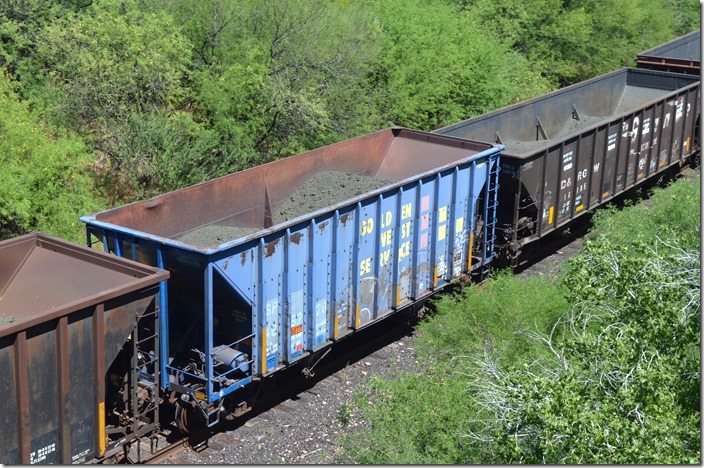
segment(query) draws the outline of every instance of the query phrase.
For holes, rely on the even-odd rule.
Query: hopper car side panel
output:
[[[477,201],[496,162],[482,161],[406,185],[314,219],[310,223],[290,228],[276,236],[268,236],[244,250],[216,261],[214,267],[218,274],[226,276],[242,295],[242,302],[252,304],[252,316],[256,318],[259,352],[254,352],[254,375],[264,375],[290,363],[298,358],[377,320],[461,276],[470,269],[470,238]],[[492,259],[487,257],[473,265],[479,269]]]
[[[622,117],[606,125],[601,125],[576,137],[566,139],[563,143],[550,149],[533,159],[519,166],[521,180],[531,185],[531,192],[540,195],[540,186],[545,187],[540,204],[543,208],[540,218],[539,234],[544,234],[572,219],[583,212],[595,208],[617,195],[690,156],[694,151],[694,120],[697,113],[697,88],[691,88],[659,103]]]
[[[0,421],[4,425],[0,435],[0,462],[7,464],[81,463],[107,456],[112,448],[108,440],[116,430],[124,442],[154,429],[157,421],[155,401],[142,412],[130,407],[131,401],[121,403],[110,382],[128,376],[122,387],[126,399],[130,391],[137,392],[137,356],[137,327],[151,325],[151,339],[140,341],[143,352],[158,339],[158,282],[167,278],[169,274],[39,233],[35,233],[0,242],[0,264],[3,274],[0,280],[0,317],[12,319],[0,326],[0,371],[5,378],[0,381]],[[115,421],[114,414],[121,414],[122,424]],[[124,348],[131,338],[134,348]],[[152,386],[152,397],[157,387]]]

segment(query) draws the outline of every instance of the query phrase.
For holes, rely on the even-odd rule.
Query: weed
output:
[[[341,406],[338,412],[337,417],[338,421],[344,426],[346,426],[350,423],[352,414],[352,408],[349,402],[344,402]]]

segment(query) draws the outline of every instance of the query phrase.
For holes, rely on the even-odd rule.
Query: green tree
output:
[[[179,20],[194,49],[193,67],[195,71],[192,83],[197,110],[222,139],[221,149],[226,153],[243,152],[243,165],[263,162],[276,158],[294,154],[379,128],[381,123],[374,115],[374,106],[364,88],[367,62],[376,55],[378,48],[369,27],[369,19],[360,5],[349,2],[311,2],[300,0],[273,2],[250,0],[236,4],[215,0],[208,2],[168,2],[162,6]]]
[[[14,85],[20,87],[26,87],[42,80],[41,68],[35,57],[38,38],[43,28],[49,25],[58,18],[70,12],[68,5],[50,0],[24,0],[20,1],[6,1],[0,2],[0,67],[14,79]]]
[[[431,130],[547,91],[546,82],[533,72],[529,63],[521,56],[508,50],[501,38],[494,34],[471,14],[441,0],[427,1],[411,1],[391,0],[366,2],[375,16],[375,23],[383,49],[381,56],[373,65],[370,78],[370,89],[377,94],[382,115],[392,124],[426,130]]]
[[[29,111],[27,104],[20,102],[18,96],[12,91],[13,85],[5,75],[0,73],[0,106],[4,110],[0,115],[0,240],[36,230],[76,241],[83,241],[82,225],[79,221],[80,216],[97,210],[104,205],[92,195],[93,181],[88,172],[90,157],[85,148],[78,139],[51,135],[40,119]]]
[[[150,192],[160,170],[154,157],[158,147],[144,149],[144,143],[160,137],[154,136],[134,137],[135,128],[147,129],[146,121],[165,120],[182,103],[185,92],[183,84],[190,58],[189,44],[181,35],[168,14],[145,11],[137,0],[99,0],[59,16],[39,32],[35,49],[35,58],[45,72],[45,80],[34,87],[31,99],[56,128],[70,129],[81,135],[98,154],[101,181],[111,198],[129,198],[137,188],[140,196]],[[166,139],[188,141],[188,137],[169,135]],[[116,193],[118,186],[124,193]]]
[[[51,25],[43,29],[37,49],[38,58],[48,74],[51,83],[63,92],[65,100],[54,112],[71,121],[74,126],[99,126],[123,122],[130,113],[141,113],[157,108],[161,108],[178,99],[183,93],[181,83],[190,59],[188,45],[168,15],[142,11],[137,0],[99,0],[82,10],[60,17]]]
[[[523,0],[460,0],[459,4],[467,11],[475,15],[490,29],[496,30],[511,48],[527,58],[539,72],[556,86],[561,87],[627,66],[633,66],[636,54],[641,51],[694,29],[698,23],[698,13],[693,10],[692,3],[678,0],[540,0],[527,2]]]

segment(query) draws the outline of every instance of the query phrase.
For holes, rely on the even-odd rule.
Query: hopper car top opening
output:
[[[694,80],[670,75],[665,79],[658,73],[630,68],[626,68],[561,89],[554,92],[438,129],[434,133],[495,142],[506,146],[501,156],[524,159],[534,156],[538,150],[561,144],[564,140],[647,105],[683,87],[691,84]]]
[[[393,186],[401,185],[411,179],[420,178],[423,174],[494,148],[492,144],[418,132],[401,128],[391,128],[282,159],[149,199],[120,207],[84,218],[114,225],[155,236],[168,243],[189,244],[177,241],[186,233],[211,225],[250,228],[247,238],[256,238],[255,233],[273,227],[271,213],[287,202],[295,190],[316,174],[332,171],[380,179],[394,179]],[[316,211],[282,223],[279,228],[311,217]],[[196,250],[209,250],[217,245],[203,246],[191,244]],[[332,200],[328,206],[334,206],[350,200]],[[371,191],[354,198],[367,196]]]

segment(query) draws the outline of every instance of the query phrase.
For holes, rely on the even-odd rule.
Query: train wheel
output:
[[[206,427],[204,419],[199,409],[189,404],[184,404],[179,401],[176,405],[174,420],[179,431],[185,434],[193,434],[201,430]]]

